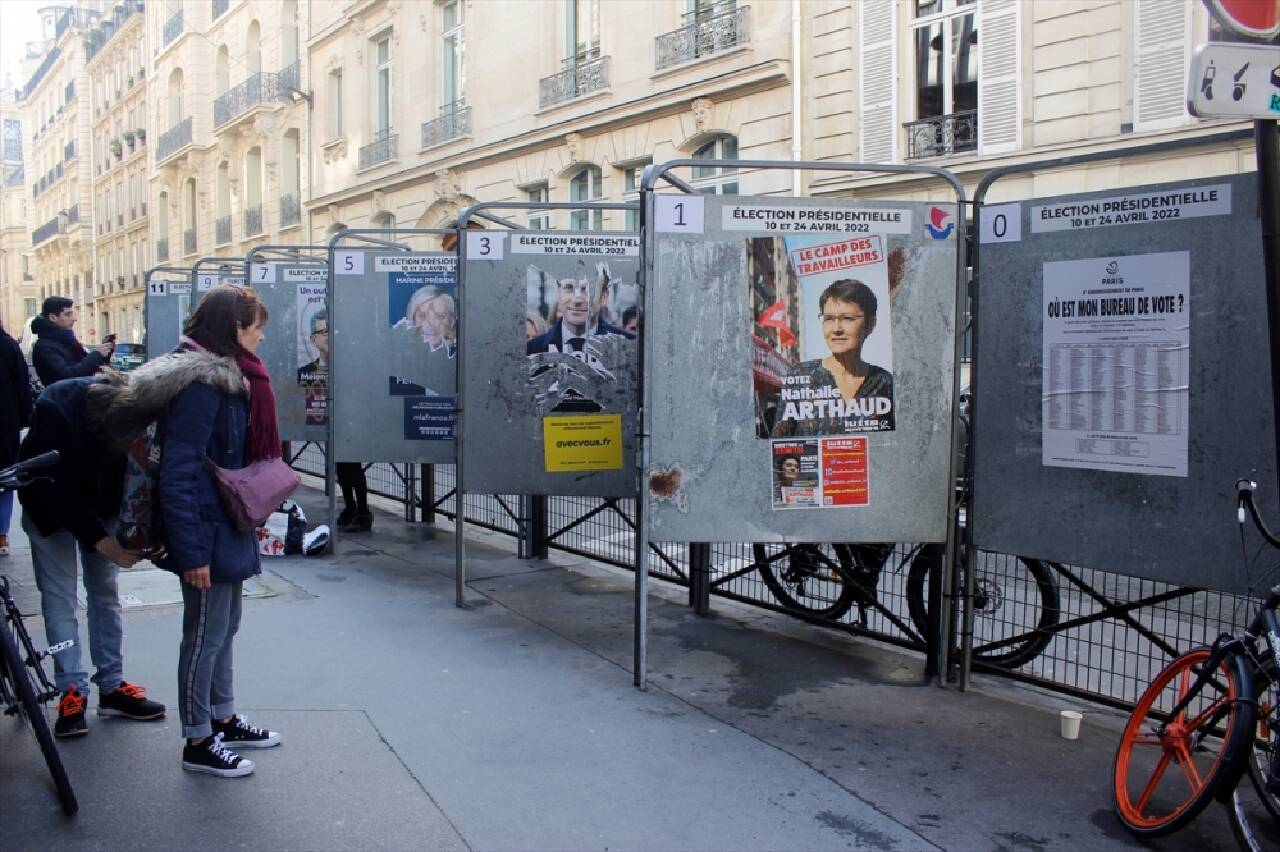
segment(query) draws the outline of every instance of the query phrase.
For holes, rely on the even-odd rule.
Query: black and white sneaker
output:
[[[220,737],[225,744],[236,747],[259,748],[266,748],[276,746],[281,743],[281,737],[279,733],[260,728],[250,724],[243,715],[236,714],[227,722],[220,722],[215,719],[212,723],[214,733]]]
[[[207,738],[196,745],[185,745],[183,751],[182,766],[185,770],[216,775],[222,777],[239,777],[246,776],[254,772],[255,766],[252,761],[242,758],[223,745],[221,733]]]

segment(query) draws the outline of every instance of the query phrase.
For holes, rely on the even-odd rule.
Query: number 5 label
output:
[[[497,233],[468,232],[466,250],[468,259],[477,260],[500,260],[504,257],[505,235]]]
[[[655,232],[663,232],[700,234],[704,233],[704,197],[700,195],[664,195],[660,194],[655,196]]]
[[[345,275],[364,275],[365,256],[363,251],[334,251],[334,270],[336,274]]]

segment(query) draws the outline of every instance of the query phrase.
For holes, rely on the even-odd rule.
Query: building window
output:
[[[329,94],[331,139],[341,138],[343,134],[343,95],[342,86],[343,76],[341,70],[334,70],[329,75]]]
[[[374,46],[375,70],[374,89],[375,131],[380,135],[389,134],[392,121],[392,88],[391,43],[390,34],[377,39]]]
[[[627,202],[639,202],[639,192],[641,179],[644,168],[650,161],[646,161],[622,167],[623,190],[622,201]],[[629,210],[625,212],[624,223],[627,230],[639,230],[639,210]]]
[[[738,172],[737,167],[717,165],[714,161],[738,159],[738,142],[735,136],[724,134],[707,141],[695,150],[692,159],[708,161],[708,165],[699,165],[692,168],[693,185],[701,192],[707,194],[735,194],[739,193]]]
[[[531,230],[547,230],[551,229],[550,217],[547,211],[530,211],[527,220],[527,227]],[[545,203],[549,201],[549,191],[546,183],[525,188],[526,201],[532,203]]]
[[[602,171],[598,166],[588,165],[580,169],[570,181],[570,202],[598,201],[603,197]],[[572,212],[570,218],[570,228],[575,231],[603,230],[603,210],[582,210]]]
[[[394,229],[396,226],[396,219],[393,213],[387,212],[381,212],[373,217],[372,222],[372,227],[379,229]]]
[[[599,24],[600,8],[599,0],[566,0],[568,7],[566,35],[566,66],[574,66],[599,58],[600,54]]]
[[[461,107],[465,97],[465,74],[464,3],[460,0],[448,0],[442,7],[442,111],[448,114]]]
[[[974,0],[915,0],[915,19],[912,25],[916,93],[915,102],[916,122],[909,129],[909,158],[975,149],[977,144],[978,79],[978,38]]]

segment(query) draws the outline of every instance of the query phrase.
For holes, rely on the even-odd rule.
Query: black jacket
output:
[[[124,455],[110,455],[105,445],[88,429],[86,398],[88,386],[103,379],[77,378],[51,384],[39,395],[28,434],[21,444],[20,457],[26,459],[53,450],[61,454],[60,462],[45,473],[53,480],[34,484],[21,490],[19,497],[25,513],[42,535],[47,537],[63,529],[70,531],[80,543],[90,549],[107,534],[106,523],[118,514],[123,491]]]
[[[64,379],[91,376],[106,363],[108,358],[95,350],[89,350],[83,355],[63,339],[65,333],[45,317],[41,316],[34,319],[32,327],[38,338],[32,349],[32,362],[41,381],[46,387]]]
[[[19,431],[29,425],[32,405],[28,368],[20,347],[8,334],[0,329],[0,467],[6,467],[16,462],[19,446]]]
[[[563,351],[564,344],[563,333],[563,320],[557,320],[546,332],[527,341],[526,346],[526,354],[530,355],[549,352],[554,345],[556,351]],[[633,334],[610,324],[601,319],[597,323],[596,329],[590,333],[594,335],[616,334],[631,339],[635,338]]]

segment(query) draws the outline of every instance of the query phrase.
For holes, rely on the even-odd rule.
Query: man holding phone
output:
[[[109,362],[114,349],[115,335],[108,335],[103,343],[86,349],[77,339],[73,331],[77,318],[73,300],[63,297],[52,296],[44,300],[40,315],[33,320],[32,329],[38,337],[32,351],[32,362],[40,380],[46,387],[63,379],[93,375]]]

